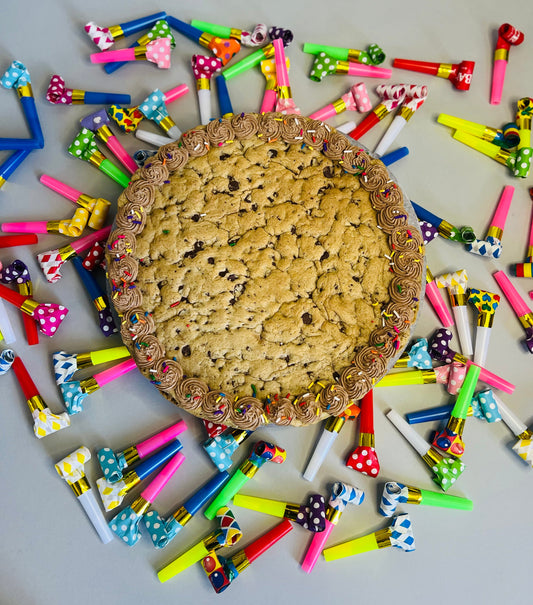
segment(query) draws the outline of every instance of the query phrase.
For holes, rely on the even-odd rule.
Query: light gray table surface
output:
[[[469,418],[465,429],[467,470],[450,492],[474,500],[473,512],[404,505],[412,520],[417,549],[410,554],[391,548],[329,563],[321,559],[309,576],[299,566],[311,537],[299,526],[243,573],[222,595],[215,595],[199,564],[162,586],[155,571],[214,528],[199,514],[165,550],[155,551],[146,533],[133,549],[118,541],[102,545],[70,489],[54,470],[54,463],[78,447],[122,449],[183,417],[189,429],[182,436],[186,461],[156,501],[162,515],[173,511],[215,472],[199,443],[206,437],[201,422],[173,406],[135,371],[89,396],[84,412],[72,418],[72,427],[38,441],[33,435],[31,416],[12,372],[1,376],[0,485],[3,493],[0,520],[0,603],[20,605],[118,603],[252,603],[393,602],[397,604],[432,602],[502,603],[528,596],[533,471],[510,450],[515,438],[505,426]],[[96,49],[82,29],[88,20],[111,26],[162,9],[186,21],[194,18],[247,28],[259,22],[292,28],[295,40],[288,50],[293,97],[305,115],[343,95],[358,78],[334,75],[317,84],[307,77],[313,58],[301,52],[304,41],[360,48],[377,41],[388,54],[384,66],[390,67],[394,57],[451,63],[467,59],[477,62],[469,92],[458,92],[447,80],[395,69],[390,83],[428,84],[429,98],[391,147],[407,146],[411,153],[391,168],[409,197],[458,226],[469,224],[483,236],[504,185],[516,187],[503,239],[504,253],[497,262],[469,254],[459,244],[439,239],[429,245],[426,256],[434,274],[466,268],[472,286],[499,293],[491,273],[526,258],[532,204],[528,192],[533,178],[515,179],[506,168],[453,140],[449,129],[435,122],[441,112],[498,127],[514,118],[517,98],[533,95],[531,2],[488,3],[481,1],[325,2],[175,2],[149,7],[139,0],[83,3],[54,0],[45,2],[4,0],[0,23],[0,71],[17,58],[28,66],[45,137],[45,149],[33,152],[0,191],[0,221],[67,218],[72,204],[38,183],[40,175],[48,174],[94,196],[116,200],[121,188],[89,165],[71,158],[66,152],[81,119],[97,106],[53,106],[44,97],[51,74],[60,74],[71,88],[131,93],[135,105],[157,87],[165,91],[185,81],[191,92],[168,108],[183,131],[198,125],[199,115],[189,56],[204,50],[178,34],[170,71],[163,71],[144,61],[128,65],[110,76],[87,58]],[[355,484],[367,492],[363,505],[347,509],[329,540],[331,545],[384,528],[388,522],[378,514],[379,497],[385,480],[396,480],[425,489],[436,489],[423,462],[383,415],[391,407],[402,413],[454,401],[439,384],[375,390],[376,446],[381,464],[380,476],[373,480],[344,466],[344,460],[357,441],[354,425],[347,424],[312,484],[300,477],[322,428],[262,428],[256,437],[270,439],[288,450],[284,465],[264,468],[244,493],[298,502],[313,490],[325,493],[336,479]],[[94,321],[94,311],[72,266],[67,266],[59,283],[47,284],[36,261],[36,254],[66,243],[62,236],[43,235],[36,246],[0,251],[2,264],[20,257],[31,268],[37,300],[64,303],[71,311],[55,338],[41,337],[39,346],[27,347],[17,309],[8,309],[18,336],[13,348],[23,358],[47,404],[58,413],[63,405],[52,375],[51,355],[53,351],[83,352],[121,343],[117,335],[106,340]],[[531,423],[532,359],[520,344],[524,331],[503,296],[492,334],[487,367],[516,385],[515,393],[501,397],[526,423]],[[506,21],[525,31],[525,44],[511,49],[502,103],[496,107],[488,104],[496,30]],[[235,112],[258,110],[264,87],[264,78],[257,69],[228,83]],[[29,134],[15,93],[0,90],[0,135],[24,137]],[[243,545],[276,524],[276,519],[241,509],[235,511],[244,532]],[[433,310],[424,303],[414,335],[428,337],[439,324]],[[390,121],[388,117],[360,141],[373,150]],[[147,146],[132,136],[118,135],[130,153]],[[528,301],[533,279],[513,280]],[[365,79],[373,105],[378,103],[375,80]],[[98,472],[94,457],[86,470],[94,487]],[[361,116],[345,114],[329,121],[332,126]],[[426,439],[437,425],[416,427]],[[247,445],[235,456],[240,463],[248,449]]]

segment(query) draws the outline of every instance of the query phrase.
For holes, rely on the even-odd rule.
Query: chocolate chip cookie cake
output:
[[[251,430],[267,423],[302,426],[342,412],[352,401],[360,399],[386,372],[407,342],[418,310],[425,270],[422,238],[416,220],[411,220],[402,191],[382,164],[327,124],[298,115],[244,113],[214,121],[185,133],[179,141],[164,146],[134,177],[120,197],[115,225],[108,242],[107,261],[112,302],[121,319],[121,334],[142,373],[170,400],[193,414],[210,421]]]

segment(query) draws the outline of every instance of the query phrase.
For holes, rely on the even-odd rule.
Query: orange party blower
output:
[[[393,62],[393,67],[433,75],[450,80],[457,90],[467,91],[470,87],[472,75],[474,70],[475,62],[471,61],[463,61],[459,64],[439,63],[402,59],[396,58]]]

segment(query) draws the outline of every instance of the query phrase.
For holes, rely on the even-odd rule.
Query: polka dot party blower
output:
[[[361,399],[360,404],[361,411],[360,415],[359,434],[359,441],[358,445],[351,454],[347,457],[346,466],[371,477],[377,477],[379,473],[380,467],[375,445],[374,423],[373,416],[373,388]]]
[[[356,111],[363,113],[371,110],[372,106],[368,96],[366,86],[362,81],[353,85],[348,92],[343,95],[338,99],[309,115],[310,118],[323,121],[334,116],[342,113],[347,110],[350,111]]]
[[[154,14],[120,24],[102,27],[91,21],[84,26],[85,31],[91,39],[98,47],[101,50],[106,50],[114,45],[115,41],[127,36],[135,34],[152,26],[156,21],[167,18],[166,12],[162,11]]]
[[[0,281],[5,284],[16,283],[19,293],[30,298],[33,298],[33,286],[28,268],[21,260],[17,259],[7,267],[3,267],[0,271]],[[39,343],[38,329],[36,323],[33,318],[25,313],[22,313],[23,323],[27,339],[28,345],[35,345]]]
[[[494,56],[494,60],[492,76],[492,83],[490,99],[490,104],[499,104],[501,101],[510,47],[520,45],[524,40],[524,34],[509,23],[504,23],[498,30],[498,37]]]
[[[208,438],[202,445],[203,448],[208,455],[211,462],[214,464],[218,471],[224,471],[230,468],[233,463],[232,456],[238,448],[252,433],[252,431],[227,427],[219,433]]]
[[[450,80],[457,90],[465,91],[469,90],[475,65],[475,62],[466,60],[458,64],[438,63],[395,58],[393,62],[393,67],[427,74]]]
[[[531,129],[533,109],[533,99],[528,97],[524,97],[517,102],[516,123],[518,128],[520,140],[517,147],[515,164],[514,165],[514,175],[520,178],[525,178],[529,175],[533,152],[531,145]]]
[[[339,60],[325,52],[320,52],[315,58],[309,76],[311,80],[319,82],[329,75],[337,74],[362,77],[369,77],[385,79],[391,78],[392,74],[392,70],[371,65],[367,65],[351,61]]]
[[[273,59],[264,59],[260,64],[262,74],[265,76],[266,81],[265,90],[259,111],[259,113],[275,111],[277,82],[275,62]],[[290,60],[286,57],[286,63],[287,71],[290,67]]]
[[[405,97],[407,88],[403,83],[398,85],[380,85],[376,88],[376,92],[382,100],[357,126],[350,134],[348,135],[357,140],[382,120],[391,112],[400,106]]]
[[[65,81],[61,76],[54,74],[51,78],[46,95],[47,100],[53,104],[61,105],[84,104],[90,104],[105,105],[113,103],[121,103],[128,104],[132,101],[130,95],[114,93],[96,92],[91,92],[67,87]]]
[[[222,62],[218,57],[213,58],[206,56],[196,54],[192,56],[191,62],[194,78],[195,76],[200,115],[200,123],[204,125],[208,124],[212,117],[211,98],[211,91],[210,89],[211,79],[214,75],[219,73],[222,67]]]
[[[191,25],[204,32],[206,32],[222,38],[231,38],[236,40],[245,46],[250,47],[260,46],[268,41],[267,30],[267,26],[263,24],[257,24],[252,32],[233,27],[229,27],[192,19]]]
[[[158,38],[149,42],[143,46],[138,46],[117,50],[105,51],[98,53],[94,53],[90,55],[90,62],[95,63],[126,62],[144,60],[153,63],[160,69],[169,69],[171,65],[171,52],[172,48],[170,39],[166,38]]]
[[[331,46],[308,43],[304,43],[303,48],[303,52],[315,55],[317,55],[323,52],[336,59],[342,61],[347,61],[360,63],[368,65],[379,65],[385,60],[386,56],[382,49],[375,43],[369,45],[367,51]]]
[[[462,269],[455,272],[443,274],[436,277],[435,282],[439,288],[446,288],[448,292],[453,314],[457,328],[462,351],[465,356],[471,356],[473,353],[473,348],[467,309],[467,286],[468,276],[466,270]]]
[[[384,485],[379,508],[379,512],[386,517],[390,517],[394,515],[399,504],[407,503],[409,504],[424,505],[464,510],[472,510],[473,506],[473,502],[469,499],[450,495],[409,486],[398,482],[390,481]]]

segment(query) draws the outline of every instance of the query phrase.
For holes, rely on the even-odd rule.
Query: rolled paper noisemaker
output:
[[[213,58],[206,56],[196,54],[192,56],[191,62],[194,78],[195,76],[199,107],[201,124],[206,125],[212,117],[211,102],[211,92],[210,87],[211,79],[214,75],[219,73],[222,67],[222,62],[218,57]]]
[[[48,251],[37,255],[38,261],[47,280],[52,283],[58,281],[61,277],[60,269],[65,262],[71,259],[77,254],[91,247],[97,241],[106,240],[111,230],[111,226],[103,228],[66,245],[61,248]]]
[[[181,131],[170,116],[165,104],[165,94],[160,90],[156,88],[138,107],[139,111],[148,119],[153,121],[166,133],[169,138],[178,139],[181,135]]]
[[[144,167],[145,163],[158,152],[155,150],[140,149],[134,153],[133,157],[136,163],[139,168]]]
[[[477,137],[461,130],[456,130],[453,135],[453,138],[493,159],[499,163],[505,165],[514,173],[514,171],[516,160],[516,152],[511,152],[506,149],[502,149],[500,146]]]
[[[19,61],[13,61],[0,80],[0,85],[7,89],[14,88],[17,92],[19,98],[34,141],[37,143],[37,148],[44,148],[44,138],[37,111],[33,94],[30,75],[25,65]]]
[[[98,534],[104,544],[108,543],[113,539],[113,535],[107,524],[86,477],[84,466],[91,458],[90,450],[86,446],[82,446],[55,464],[55,468],[59,475],[63,479],[69,484],[88,517]]]
[[[209,553],[201,562],[202,566],[208,577],[214,589],[217,594],[225,590],[235,579],[240,574],[261,555],[269,549],[284,536],[294,528],[288,519],[284,519],[279,524],[227,559],[221,556],[217,556],[216,552]]]
[[[141,535],[139,531],[139,522],[148,511],[152,504],[163,488],[173,476],[175,472],[183,462],[185,458],[181,451],[173,456],[158,473],[155,477],[141,493],[141,494],[131,505],[126,507],[114,517],[108,524],[111,530],[129,546],[133,546],[140,539]]]
[[[363,537],[357,538],[326,549],[322,552],[326,561],[330,561],[351,556],[358,554],[391,546],[399,548],[406,552],[411,552],[415,550],[415,543],[410,519],[408,514],[402,514],[393,518],[390,526]]]
[[[319,82],[328,75],[337,74],[361,77],[371,77],[385,79],[391,78],[392,74],[392,70],[349,61],[338,60],[324,52],[320,52],[315,58],[309,76],[311,80]]]
[[[439,217],[411,200],[411,203],[419,220],[425,221],[437,228],[438,232],[443,238],[448,239],[462,243],[469,243],[475,240],[476,236],[471,227],[467,226],[457,228],[447,221]]]
[[[91,300],[95,307],[98,315],[99,327],[103,334],[107,337],[118,332],[110,307],[108,297],[91,272],[84,268],[82,259],[77,255],[71,260]]]
[[[113,483],[102,477],[96,481],[102,502],[106,511],[112,510],[120,505],[127,494],[143,480],[168,461],[182,449],[182,444],[178,439],[174,439],[167,445],[141,462],[133,469],[124,474],[122,478],[118,481]]]
[[[498,30],[498,37],[494,57],[494,61],[492,75],[492,83],[490,99],[490,104],[499,104],[501,101],[509,52],[511,45],[520,45],[524,39],[524,34],[520,31],[508,23],[503,23]]]
[[[303,47],[303,52],[310,54],[317,55],[323,52],[332,57],[338,60],[355,62],[372,65],[379,65],[385,60],[386,56],[380,47],[376,44],[370,44],[367,51],[325,45],[321,45],[309,43],[305,43]]]
[[[365,494],[362,489],[340,482],[335,482],[332,488],[331,495],[325,512],[326,524],[325,529],[321,532],[314,534],[300,567],[307,573],[310,573],[313,569],[333,529],[338,523],[342,513],[348,504],[360,505],[364,501]]]
[[[527,304],[518,291],[514,286],[504,271],[501,270],[494,273],[493,276],[518,318],[525,331],[526,336],[525,340],[525,344],[529,352],[533,354],[533,313],[530,309]]]
[[[283,40],[283,43],[285,47],[289,46],[292,42],[294,38],[292,31],[286,28],[279,27],[273,26],[268,29],[268,34],[269,38],[273,41],[278,38]]]
[[[112,25],[107,27],[101,27],[93,22],[88,22],[84,27],[86,32],[94,43],[102,50],[106,50],[112,46],[116,40],[126,36],[132,35],[152,26],[156,21],[167,18],[166,12],[162,11],[151,15],[116,25]]]
[[[155,548],[161,549],[165,547],[192,518],[221,488],[226,483],[230,476],[226,471],[218,473],[191,496],[175,511],[166,518],[162,519],[156,510],[148,511],[144,516],[143,521],[149,533]]]
[[[435,483],[440,486],[443,491],[447,491],[455,482],[463,472],[465,467],[464,463],[458,459],[445,457],[424,439],[394,410],[390,410],[386,416],[410,444],[418,453],[434,474],[432,478]]]
[[[3,349],[0,353],[0,376],[6,373],[10,370],[15,359],[15,352],[11,349]]]
[[[517,102],[516,123],[518,130],[520,139],[517,148],[513,174],[518,177],[525,178],[529,175],[533,152],[531,136],[531,129],[533,106],[533,98],[528,97],[524,97]]]
[[[457,328],[462,351],[465,356],[471,356],[473,353],[473,348],[467,309],[467,294],[468,288],[467,284],[468,278],[467,272],[463,269],[452,273],[443,274],[435,278],[435,282],[439,288],[446,288],[448,292],[453,314]]]
[[[504,422],[518,439],[516,443],[512,448],[518,456],[531,466],[533,466],[533,433],[497,395],[493,393],[495,399],[497,403],[498,409]]]
[[[360,406],[361,411],[360,415],[359,436],[359,440],[358,445],[347,458],[345,464],[349,467],[365,475],[372,477],[377,477],[379,473],[380,467],[378,457],[375,448],[375,439],[373,413],[373,388],[360,400]]]
[[[392,111],[399,107],[405,97],[407,87],[403,84],[397,85],[379,85],[375,90],[382,100],[357,126],[349,135],[356,140],[357,140],[382,120]]]
[[[125,62],[143,60],[153,63],[160,69],[169,69],[171,64],[170,53],[171,55],[171,41],[167,38],[159,38],[149,42],[145,45],[117,50],[105,51],[98,53],[94,53],[90,55],[90,62],[96,63]],[[129,104],[129,100],[124,102]]]
[[[104,477],[111,483],[118,481],[123,477],[123,470],[133,466],[144,458],[180,435],[187,427],[184,421],[180,420],[175,424],[140,442],[132,445],[122,451],[114,451],[107,447],[100,449],[97,453],[97,459]]]
[[[468,369],[467,373],[445,428],[441,432],[437,431],[433,439],[432,445],[439,449],[456,457],[461,457],[464,453],[464,443],[462,437],[463,432],[468,409],[470,405],[479,376],[481,368],[475,365],[471,365]]]
[[[393,62],[393,67],[432,75],[450,80],[456,89],[463,91],[469,90],[475,65],[475,61],[463,61],[458,64],[440,63],[403,59],[396,58]]]
[[[498,144],[507,149],[510,149],[515,147],[519,144],[520,140],[520,135],[519,130],[515,122],[511,122],[502,126],[502,133],[503,139],[495,141]]]
[[[233,115],[233,108],[229,94],[226,80],[222,73],[215,78],[218,102],[220,113],[222,117],[229,117]]]
[[[428,91],[427,86],[411,85],[407,85],[405,97],[396,115],[375,149],[374,152],[378,157],[384,154],[416,111],[423,105],[427,97]]]
[[[8,179],[13,173],[23,162],[28,156],[31,152],[31,150],[27,149],[25,150],[18,150],[13,153],[5,160],[0,164],[0,189]]]
[[[459,130],[465,133],[500,146],[504,146],[504,134],[502,130],[446,114],[440,113],[436,121],[455,130]]]
[[[126,373],[137,368],[135,361],[131,358],[114,365],[110,368],[97,373],[80,381],[73,380],[61,383],[59,385],[66,409],[71,416],[83,411],[83,402],[86,397],[102,387]]]
[[[67,88],[65,81],[61,76],[55,74],[51,77],[45,98],[51,103],[60,105],[83,104],[100,104],[105,105],[115,103],[129,104],[131,101],[131,96],[126,94],[98,92],[92,92],[79,89]]]
[[[455,361],[465,365],[467,368],[474,363],[463,355],[453,350],[449,345],[453,337],[451,332],[445,328],[439,328],[428,341],[429,345],[428,350],[433,359],[447,364],[451,364]],[[515,385],[482,367],[480,375],[480,380],[498,389],[508,393],[514,392]]]
[[[462,510],[473,510],[473,502],[469,499],[413,487],[397,482],[390,481],[385,483],[379,507],[379,511],[384,517],[392,517],[396,511],[398,504],[402,503],[433,506],[438,507]]]
[[[318,471],[339,434],[342,428],[347,420],[355,420],[359,415],[360,409],[354,402],[338,416],[332,416],[324,422],[324,427],[316,444],[312,454],[302,476],[309,481],[313,481]]]
[[[321,109],[316,111],[309,115],[310,118],[323,121],[347,110],[365,112],[371,109],[370,103],[366,89],[366,85],[364,83],[359,83],[352,86],[349,91],[336,100]],[[368,103],[363,105],[360,104],[361,98],[365,98]],[[364,87],[364,91],[361,90],[361,84]]]
[[[398,359],[394,365],[394,368],[416,367],[422,369],[432,369],[432,359],[428,351],[428,341],[424,338],[420,338],[415,341],[408,350],[406,349],[402,355]]]
[[[137,165],[133,159],[128,153],[114,134],[109,127],[110,120],[105,109],[101,109],[82,119],[80,122],[83,127],[94,132],[99,139],[102,140],[109,149],[128,171],[132,174],[137,170]]]
[[[113,361],[126,357],[130,357],[129,350],[124,345],[83,353],[75,354],[70,354],[64,351],[55,351],[52,356],[55,380],[57,385],[59,385],[70,380],[78,370]]]
[[[53,220],[45,221],[30,221],[7,223],[0,223],[0,229],[6,233],[24,233],[45,234],[49,233],[66,235],[72,237],[79,237],[82,232],[75,228],[75,232],[71,232],[71,225],[70,220]]]
[[[124,173],[102,154],[96,145],[94,132],[82,127],[68,148],[69,154],[76,158],[86,161],[94,165],[101,171],[123,187],[127,187],[131,178]]]
[[[320,532],[325,530],[325,501],[322,495],[318,494],[311,494],[305,504],[290,503],[271,499],[236,494],[233,499],[233,505],[278,517],[285,518],[295,522],[312,532]]]
[[[267,36],[266,25],[258,24],[251,33],[242,29],[215,24],[208,22],[196,20],[191,20],[191,26],[208,33],[223,38],[232,38],[238,41],[243,45],[249,47],[259,46],[265,43]]]
[[[514,191],[514,187],[510,186],[505,186],[498,202],[491,224],[488,229],[486,235],[485,240],[476,240],[466,245],[467,251],[487,257],[494,258],[498,258],[501,256],[502,248],[501,240]]]
[[[265,90],[259,111],[259,113],[267,112],[271,112],[275,110],[276,100],[276,90],[277,84],[275,62],[273,59],[266,59],[260,62],[261,71],[266,80]],[[287,70],[290,66],[290,62],[288,58],[286,60],[287,66]]]
[[[526,260],[522,263],[518,263],[512,266],[513,272],[515,277],[533,277],[533,214],[532,212],[530,227],[528,246]],[[532,201],[533,201],[533,186],[529,190],[529,194]]]
[[[90,228],[97,230],[101,229],[107,217],[109,209],[111,205],[109,201],[102,198],[94,198],[47,175],[43,174],[40,178],[41,183],[79,206],[87,210],[90,214],[87,224]]]
[[[233,474],[228,482],[217,495],[204,512],[204,515],[209,519],[213,519],[218,509],[229,502],[233,497],[244,485],[249,479],[253,478],[261,466],[267,462],[283,463],[286,457],[286,451],[276,445],[263,441],[258,441],[253,447],[248,457]]]
[[[216,467],[218,471],[224,471],[230,468],[233,462],[232,455],[237,449],[253,432],[243,429],[239,429],[228,427],[222,433],[209,438],[201,445],[209,457],[211,461]]]
[[[226,505],[217,509],[216,516],[218,524],[218,528],[192,547],[172,561],[159,571],[157,575],[159,580],[163,583],[167,581],[210,554],[219,548],[231,546],[237,543],[242,538],[242,532],[232,512]]]
[[[276,68],[276,80],[277,84],[276,89],[277,96],[276,107],[276,111],[285,114],[301,114],[300,110],[295,104],[292,95],[289,79],[284,48],[284,44],[282,38],[273,39],[274,51],[274,56]]]
[[[171,48],[175,48],[175,40],[168,24],[164,19],[157,20],[150,30],[137,39],[129,48],[134,48],[139,46],[143,46],[155,39],[162,38],[168,38],[171,43]],[[108,74],[114,73],[118,69],[126,64],[125,62],[115,62],[113,63],[106,63],[104,66],[104,71]]]
[[[64,412],[60,414],[54,414],[46,404],[39,392],[28,371],[20,357],[16,356],[12,362],[12,368],[15,374],[26,399],[34,422],[33,428],[35,436],[39,439],[70,426],[70,417]]]
[[[473,288],[469,288],[468,302],[472,304],[476,309],[478,313],[477,318],[474,357],[473,362],[484,367],[486,359],[494,315],[500,303],[500,296],[490,292]]]

